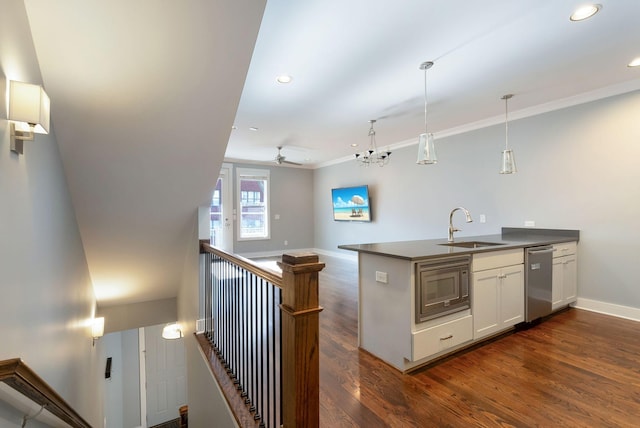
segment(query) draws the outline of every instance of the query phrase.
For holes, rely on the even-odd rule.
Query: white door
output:
[[[145,327],[145,358],[147,424],[150,427],[168,421],[179,418],[179,407],[187,404],[186,363],[184,343],[182,338],[170,340],[162,338],[163,325]]]
[[[212,245],[225,251],[233,253],[233,216],[232,193],[232,165],[228,164],[223,164],[217,181],[212,200],[211,211],[211,239]]]

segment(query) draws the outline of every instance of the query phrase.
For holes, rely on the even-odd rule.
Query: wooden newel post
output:
[[[314,428],[319,426],[319,314],[323,308],[319,306],[318,293],[318,277],[325,264],[320,262],[317,255],[311,253],[283,254],[282,261],[278,263],[282,270],[282,303],[280,307],[282,315],[282,354],[283,428]]]

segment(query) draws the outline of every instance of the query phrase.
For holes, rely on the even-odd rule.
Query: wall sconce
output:
[[[95,346],[95,341],[104,335],[104,324],[105,318],[103,317],[98,317],[93,320],[91,327],[92,327],[92,335],[93,341],[92,346]]]
[[[178,339],[183,337],[181,328],[179,324],[177,323],[173,323],[171,324],[167,324],[163,329],[162,333],[162,337],[165,339]]]
[[[48,134],[50,125],[50,99],[44,90],[41,86],[15,81],[9,81],[9,108],[8,119],[10,122],[10,129],[11,151],[19,154],[23,154],[23,141],[34,141],[34,133]]]

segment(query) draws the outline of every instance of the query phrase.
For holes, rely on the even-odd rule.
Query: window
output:
[[[218,241],[218,237],[221,236],[221,230],[223,226],[222,218],[221,189],[222,184],[222,180],[220,177],[217,181],[216,187],[214,191],[210,208],[210,235],[213,239],[214,246],[220,246],[220,243]]]
[[[239,232],[238,236],[240,240],[270,239],[269,210],[269,170],[248,169],[238,168],[237,171],[238,183],[237,187],[238,191]]]

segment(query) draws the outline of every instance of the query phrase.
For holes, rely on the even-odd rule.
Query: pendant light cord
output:
[[[426,135],[428,131],[427,120],[427,71],[428,67],[424,67],[424,110],[425,122],[424,120],[425,126],[425,133]]]
[[[505,97],[505,149],[508,150],[508,99],[509,99],[506,95]]]
[[[427,119],[428,109],[427,104],[428,106],[427,99],[427,70],[431,68],[435,64],[431,61],[426,61],[421,64],[419,68],[424,70],[424,113],[425,121],[424,119],[425,125],[425,136],[428,132],[428,126]]]
[[[505,100],[505,150],[508,150],[508,100],[513,97],[513,94],[506,94],[501,98]]]

